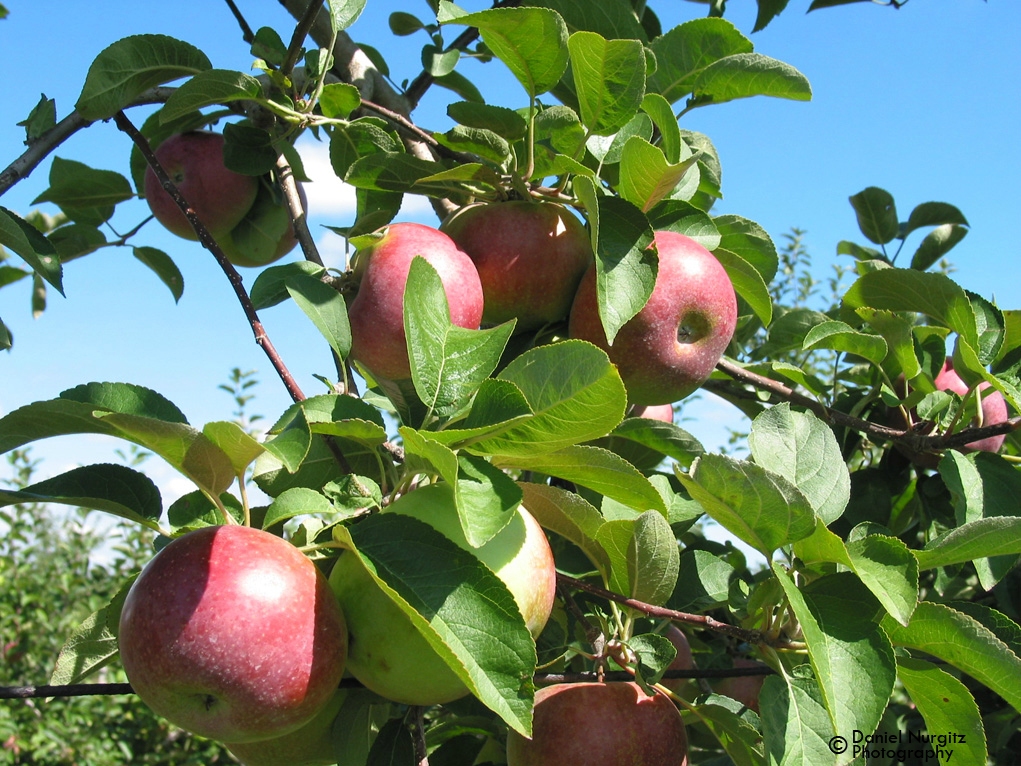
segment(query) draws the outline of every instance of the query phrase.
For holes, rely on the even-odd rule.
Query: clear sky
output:
[[[847,198],[869,185],[883,186],[895,196],[902,220],[916,203],[941,200],[959,206],[971,224],[971,234],[951,253],[959,283],[1007,308],[1021,308],[1021,285],[1015,234],[1021,190],[1021,51],[1015,39],[1021,27],[1021,4],[1013,0],[912,0],[899,10],[864,2],[806,14],[808,0],[790,0],[788,9],[764,31],[753,35],[754,2],[731,0],[727,18],[754,41],[756,51],[791,63],[811,80],[815,97],[806,103],[757,98],[696,110],[683,118],[682,127],[709,134],[722,158],[724,199],[713,212],[738,214],[761,223],[778,243],[791,227],[803,228],[820,277],[827,276],[840,239],[863,241]],[[14,351],[0,354],[0,413],[95,379],[130,382],[152,387],[174,401],[195,425],[231,417],[232,400],[218,388],[233,367],[259,370],[254,411],[273,419],[290,401],[257,345],[223,274],[199,245],[175,238],[152,224],[136,242],[162,248],[174,258],[185,276],[185,295],[176,307],[168,290],[124,248],[109,248],[67,265],[64,276],[66,299],[51,291],[47,312],[32,320],[27,281],[0,290],[0,315],[15,334]],[[11,16],[0,22],[0,45],[6,68],[0,119],[0,168],[23,152],[23,129],[17,126],[43,94],[56,99],[59,119],[72,110],[91,60],[108,44],[130,34],[163,32],[201,47],[216,67],[249,71],[252,58],[225,3],[214,0],[178,0],[171,6],[120,0],[85,3],[62,0],[7,1]],[[330,177],[324,146],[305,141],[300,145],[315,183],[309,185],[310,220],[329,266],[344,266],[343,241],[321,226],[351,224],[353,196]],[[323,391],[313,374],[331,375],[329,351],[293,305],[263,311],[267,331],[307,394]],[[387,14],[399,9],[429,17],[424,0],[369,0],[368,10],[349,32],[385,52],[396,82],[415,77],[424,34],[395,41],[386,26]],[[130,141],[110,123],[77,134],[55,154],[127,174]],[[79,463],[110,461],[116,442],[65,437],[40,444],[34,454],[45,459],[43,473],[49,476]],[[711,447],[722,441],[726,406],[707,398],[684,426]],[[291,20],[275,0],[238,0],[252,27],[275,26],[288,40]],[[0,199],[2,205],[24,214],[46,186],[49,162]],[[524,107],[525,95],[497,61],[482,68],[467,61],[466,72],[500,80],[497,104]],[[420,125],[440,131],[450,127],[444,111],[451,94],[434,88],[415,116]],[[705,5],[675,0],[649,0],[667,27],[704,14]],[[126,232],[148,213],[142,203],[123,204],[112,223]],[[191,488],[154,462],[148,470],[170,497]],[[427,204],[410,204],[401,218],[435,223]],[[467,0],[461,6],[479,10],[487,4]],[[137,109],[130,115],[140,125],[147,112]],[[257,272],[244,270],[248,285]]]

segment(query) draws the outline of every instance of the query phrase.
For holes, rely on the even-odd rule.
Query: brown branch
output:
[[[316,18],[323,5],[323,0],[312,0],[299,20],[293,32],[286,56],[280,70],[283,75],[290,76],[301,54],[304,41]]]
[[[557,573],[557,582],[624,605],[648,615],[700,627],[733,636],[749,643],[782,647],[785,642],[781,640],[775,641],[768,640],[760,631],[746,629],[716,620],[708,616],[692,614],[657,606],[636,600],[591,584]]]
[[[241,29],[244,41],[249,44],[253,43],[255,38],[254,32],[233,0],[225,0]]]
[[[306,260],[314,263],[320,266],[324,266],[323,262],[307,223],[307,214],[303,206],[297,182],[294,177],[292,168],[284,155],[280,154],[276,163],[279,179],[288,207],[296,239],[301,247]]]
[[[230,282],[252,328],[256,342],[264,351],[294,402],[300,402],[306,398],[267,335],[237,270],[230,262],[216,241],[198,218],[159,162],[145,139],[122,111],[113,116],[117,126],[128,135],[139,149],[163,187],[188,219],[203,246],[211,252]]]
[[[875,423],[829,408],[818,401],[802,394],[777,381],[753,372],[723,358],[716,367],[735,380],[749,384],[758,389],[772,394],[777,400],[790,402],[810,410],[828,424],[841,426],[860,432],[879,441],[894,441],[902,443],[917,452],[933,452],[962,446],[987,437],[1005,434],[1021,429],[1021,415],[994,425],[966,428],[954,433],[931,436],[914,430],[899,429]],[[721,390],[717,387],[706,386],[712,390]],[[734,392],[738,397],[742,394]]]
[[[0,197],[20,181],[29,176],[44,159],[59,146],[80,130],[89,126],[94,122],[84,118],[75,110],[49,130],[32,141],[25,152],[0,173]],[[176,89],[169,87],[157,87],[145,92],[132,102],[129,106],[146,105],[165,102]]]

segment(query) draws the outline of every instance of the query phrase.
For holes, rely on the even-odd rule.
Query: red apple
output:
[[[516,331],[532,330],[567,318],[579,281],[593,259],[590,239],[582,222],[565,207],[551,202],[512,201],[498,203],[469,205],[445,220],[441,228],[474,262],[478,270],[485,299],[482,323],[495,325],[517,318]]]
[[[358,289],[349,309],[352,344],[350,356],[376,377],[394,381],[411,378],[404,323],[404,293],[412,260],[416,254],[424,257],[438,272],[446,294],[451,320],[457,326],[473,329],[480,327],[483,310],[483,293],[477,270],[469,257],[461,251],[447,235],[432,227],[414,223],[396,223],[381,230],[383,234],[370,245],[358,251],[354,258],[355,276],[360,278]]]
[[[736,296],[731,282],[724,268],[711,253],[694,240],[675,232],[661,231],[654,235],[659,254],[659,271],[654,289],[645,307],[621,328],[610,347],[598,314],[595,265],[589,268],[582,280],[571,311],[569,330],[571,337],[587,340],[604,349],[617,366],[628,392],[630,402],[637,406],[667,404],[688,396],[706,380],[725,351],[734,333],[737,316]]]
[[[468,689],[412,625],[408,617],[374,583],[353,554],[343,553],[328,578],[347,618],[350,641],[347,667],[351,674],[371,690],[388,699],[406,704],[429,705],[449,702],[468,694]],[[514,597],[532,635],[538,636],[551,613],[555,595],[556,575],[552,553],[543,530],[523,507],[506,527],[480,548],[471,548],[464,536],[458,517],[451,487],[446,484],[434,484],[410,492],[389,506],[386,512],[409,515],[431,525],[460,547],[473,553],[501,579]]]
[[[219,238],[219,244],[230,262],[236,266],[247,267],[260,267],[275,262],[294,249],[297,243],[289,208],[280,189],[272,187],[267,183],[262,183],[255,201],[246,215],[230,232],[228,236]],[[298,190],[303,209],[307,211],[307,198],[303,188],[299,183]]]
[[[687,739],[684,726],[678,711],[666,696],[658,694],[648,698],[636,683],[570,683],[544,687],[536,693],[534,710],[532,739],[527,739],[515,731],[508,732],[507,766],[683,766],[687,764]]]
[[[290,733],[274,739],[243,743],[227,743],[227,749],[245,766],[333,766],[338,761],[333,742],[333,725],[348,694],[347,690],[337,690],[332,698],[309,723]]]
[[[241,526],[220,526],[196,530],[173,541],[148,564],[129,591],[120,619],[118,639],[121,659],[131,685],[146,704],[175,725],[206,737],[238,743],[278,737],[309,723],[333,696],[344,670],[347,642],[344,618],[326,580],[309,558],[287,541],[263,531]]]
[[[982,424],[987,426],[1005,422],[1009,416],[1005,397],[998,391],[985,392],[989,387],[989,383],[983,382],[978,385],[978,390],[982,395],[981,403],[982,411]],[[955,393],[962,397],[969,392],[968,386],[959,376],[952,366],[952,361],[948,358],[934,380],[937,389]],[[999,451],[1006,439],[1006,435],[998,435],[968,443],[963,451],[982,451],[995,453]]]
[[[247,215],[255,200],[260,185],[257,178],[232,172],[224,164],[223,155],[224,137],[214,132],[198,131],[173,135],[158,145],[154,154],[200,220],[214,238],[219,239],[229,233]],[[148,167],[144,180],[144,193],[152,213],[163,226],[176,235],[191,240],[197,240],[198,236],[171,196],[161,185],[152,169]]]
[[[759,702],[759,697],[766,675],[734,676],[725,678],[712,684],[715,692],[736,700],[757,713],[760,713]],[[733,660],[733,667],[738,669],[751,668],[765,668],[766,666],[759,662],[736,656]]]

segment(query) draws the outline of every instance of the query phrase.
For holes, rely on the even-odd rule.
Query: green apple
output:
[[[406,704],[429,705],[449,702],[468,694],[468,689],[413,626],[409,618],[373,581],[354,554],[345,551],[337,561],[328,579],[347,618],[350,642],[347,667],[351,674],[369,689],[388,699]],[[438,483],[411,491],[393,503],[385,512],[408,515],[429,524],[461,548],[473,553],[500,578],[511,592],[532,635],[537,636],[545,625],[553,606],[556,584],[555,564],[545,533],[531,515],[521,507],[506,527],[480,548],[471,548],[462,531],[450,485]]]
[[[478,270],[485,301],[482,322],[487,325],[495,325],[517,318],[516,331],[534,330],[548,324],[565,320],[582,276],[593,260],[590,238],[582,222],[564,206],[550,202],[511,201],[467,206],[446,219],[440,228],[473,260]]]
[[[508,766],[686,766],[688,749],[686,732],[679,713],[668,697],[658,694],[647,696],[635,682],[620,683],[566,683],[542,688],[536,694],[533,715],[533,730],[531,740],[512,730],[508,734],[507,757]]]
[[[224,139],[222,135],[206,131],[196,131],[173,135],[159,144],[153,153],[201,222],[216,240],[226,236],[246,216],[256,199],[259,187],[258,178],[233,172],[224,165],[223,155]],[[152,169],[148,168],[145,174],[143,187],[146,200],[153,214],[162,225],[174,234],[189,240],[197,240],[198,236],[188,220],[167,191],[163,188]]]
[[[343,616],[325,578],[311,560],[290,543],[265,531],[235,525],[201,528],[174,540],[156,555],[131,586],[120,615],[118,641],[121,660],[130,683],[141,699],[155,712],[181,728],[223,742],[241,743],[280,737],[309,723],[332,698],[343,675],[348,636]]]
[[[230,262],[235,266],[248,267],[260,267],[275,262],[293,250],[297,242],[290,213],[281,189],[264,180],[260,184],[258,194],[249,212],[230,232],[228,236],[219,238],[218,242]],[[307,211],[307,198],[300,183],[298,189],[303,208]]]
[[[659,255],[659,268],[655,286],[645,307],[619,330],[612,345],[608,344],[599,316],[594,264],[583,278],[571,309],[569,336],[586,340],[604,349],[618,369],[626,387],[631,404],[639,406],[668,404],[687,397],[707,380],[729,344],[736,326],[737,314],[736,296],[727,272],[716,258],[698,242],[676,232],[660,231],[655,233],[655,242]]]
[[[350,356],[376,377],[392,381],[409,379],[411,374],[404,323],[404,294],[412,259],[417,255],[424,257],[437,271],[446,293],[451,322],[459,327],[478,329],[483,313],[483,293],[477,270],[469,257],[459,249],[447,235],[434,228],[416,223],[396,223],[382,229],[371,244],[359,250],[354,257],[354,273],[359,288],[348,309],[352,341]]]

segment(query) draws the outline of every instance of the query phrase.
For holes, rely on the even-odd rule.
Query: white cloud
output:
[[[348,225],[353,218],[356,208],[355,188],[338,179],[330,162],[328,144],[309,139],[299,142],[297,147],[301,156],[306,174],[313,181],[304,185],[309,207],[309,217],[314,219],[319,217],[342,218],[341,222],[331,221],[331,225]]]

